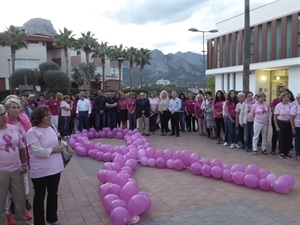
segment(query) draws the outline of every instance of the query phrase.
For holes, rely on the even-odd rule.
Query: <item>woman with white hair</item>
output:
[[[294,103],[294,104],[291,109],[290,115],[291,115],[290,119],[292,130],[292,132],[295,138],[295,146],[296,156],[296,160],[300,161],[300,94],[299,92],[296,96],[296,100]]]
[[[161,129],[161,136],[165,136],[167,135],[168,127],[168,119],[170,115],[169,115],[170,113],[168,109],[169,101],[168,95],[167,91],[163,90],[160,94],[160,98],[158,104],[158,111],[160,115]]]

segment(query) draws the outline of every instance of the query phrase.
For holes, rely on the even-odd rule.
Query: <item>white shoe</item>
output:
[[[237,144],[234,146],[239,149],[241,147]]]
[[[231,144],[230,147],[231,149],[235,148],[236,145],[235,144]]]
[[[223,146],[228,146],[228,143],[226,142],[224,142]]]

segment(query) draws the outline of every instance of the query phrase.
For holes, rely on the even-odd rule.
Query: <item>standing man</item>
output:
[[[107,126],[112,129],[117,127],[117,114],[118,108],[117,110],[118,102],[118,101],[116,97],[114,92],[110,92],[108,97],[106,98],[106,102],[105,104],[106,108]]]
[[[98,90],[97,93],[97,95],[94,100],[94,107],[96,111],[96,119],[95,123],[96,129],[97,131],[102,130],[104,124],[105,118],[105,110],[106,98],[103,94],[102,90]]]
[[[150,107],[150,103],[148,97],[147,99],[145,93],[141,92],[140,94],[140,98],[136,100],[136,114],[138,121],[138,126],[139,130],[143,135],[148,136],[149,136],[149,125]]]
[[[168,106],[170,113],[171,111],[171,132],[170,136],[174,136],[176,133],[176,137],[179,137],[179,121],[180,117],[179,112],[181,108],[181,101],[177,96],[176,90],[175,92],[174,89],[171,93],[171,97],[172,97],[169,101],[169,108]]]
[[[88,130],[89,128],[89,117],[91,113],[91,106],[90,99],[89,101],[86,97],[86,95],[84,92],[80,92],[79,95],[79,99],[77,103],[76,110],[76,114],[79,121],[79,124],[78,129],[81,133],[82,129],[84,129]]]

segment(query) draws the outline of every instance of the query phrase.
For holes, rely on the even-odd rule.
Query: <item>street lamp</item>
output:
[[[203,36],[203,47],[202,45],[203,49],[202,51],[203,57],[203,66],[204,82],[204,92],[205,94],[206,84],[206,77],[205,73],[206,69],[205,58],[205,51],[204,47],[205,49],[204,34],[207,33],[215,33],[219,31],[216,29],[214,29],[206,31],[199,30],[195,28],[190,28],[189,31],[194,32],[201,32]]]
[[[119,63],[119,91],[121,91],[121,72],[122,64],[124,60],[124,58],[120,57],[117,59]]]
[[[9,84],[10,93],[12,94],[11,81],[11,68],[10,63],[11,59],[7,59],[8,63],[8,70]]]

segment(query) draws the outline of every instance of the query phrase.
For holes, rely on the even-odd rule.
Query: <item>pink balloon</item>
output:
[[[172,159],[168,159],[166,163],[166,165],[169,169],[173,169],[174,167],[174,160]]]
[[[192,164],[200,161],[200,155],[197,153],[192,153],[190,157],[190,162],[191,166]]]
[[[269,180],[265,178],[261,178],[263,179],[260,179],[259,184],[259,188],[264,191],[268,191],[272,189],[272,188],[271,184]]]
[[[258,166],[254,164],[250,164],[250,166],[249,164],[245,171],[245,174],[252,174],[256,176],[257,177],[259,177],[259,168]]]
[[[116,162],[112,162],[111,166],[112,170],[117,171],[115,172],[120,172],[121,171],[121,167],[120,163]]]
[[[268,174],[270,174],[269,170],[262,168],[263,169],[259,169],[259,178],[262,179],[262,178],[266,178]]]
[[[88,154],[91,158],[96,159],[98,150],[97,149],[93,149],[89,151]]]
[[[224,181],[228,182],[232,182],[232,173],[231,169],[224,169],[223,174],[222,176]]]
[[[206,159],[201,159],[200,162],[202,165],[210,165],[211,164],[210,160]]]
[[[273,174],[268,174],[266,178],[267,179],[270,181],[271,185],[277,180],[277,176]]]
[[[222,162],[218,159],[213,159],[211,162],[211,167],[218,166],[222,168],[223,167]]]
[[[155,155],[154,149],[151,147],[150,147],[146,149],[145,156],[150,159],[150,158],[154,158],[154,153]]]
[[[137,161],[134,159],[128,159],[125,163],[125,165],[129,166],[133,169],[131,170],[135,170],[137,166]]]
[[[141,160],[141,164],[144,166],[148,166],[148,158],[146,157],[142,157]]]
[[[100,151],[99,150],[96,154],[96,158],[98,161],[102,161],[103,159],[103,157],[104,153]]]
[[[150,158],[148,161],[148,165],[151,167],[155,167],[156,165],[156,160],[154,158]]]
[[[118,174],[116,171],[115,171],[112,170],[108,172],[106,178],[107,181],[109,182],[116,183],[116,178]]]
[[[112,161],[112,157],[110,152],[105,152],[107,153],[104,153],[103,157],[104,161],[108,162]]]
[[[107,181],[107,179],[106,178],[109,171],[110,170],[100,170],[97,175],[98,180],[102,182],[102,183],[106,183]]]
[[[211,175],[211,166],[209,165],[203,165],[201,169],[201,174],[205,177],[210,177]]]
[[[114,200],[119,199],[119,197],[117,195],[113,194],[107,194],[103,199],[103,204],[104,208],[108,211],[108,207],[110,203]]]
[[[184,168],[184,164],[182,160],[178,159],[177,158],[174,162],[174,168],[178,171],[182,170]]]
[[[191,162],[191,154],[189,150],[183,150],[182,153],[181,158],[184,164],[184,165],[189,167],[191,165],[190,160]]]
[[[232,174],[232,179],[235,184],[240,185],[244,185],[244,179],[245,175],[244,173],[240,171],[237,171]]]
[[[240,164],[235,164],[231,167],[232,173],[233,173],[237,171],[244,172],[245,168],[244,169],[244,165]]]
[[[127,209],[123,207],[117,207],[111,212],[110,217],[111,221],[113,225],[127,225],[129,222],[131,217],[129,212],[128,209]]]
[[[173,151],[170,149],[165,149],[163,153],[163,156],[165,160],[173,159]]]
[[[156,159],[163,157],[163,152],[164,154],[163,150],[156,150],[154,156],[155,160]]]
[[[122,187],[119,185],[115,183],[114,183],[112,184],[111,184],[108,190],[108,194],[114,194],[118,196],[120,196],[120,194]]]
[[[113,183],[106,183],[102,185],[101,185],[98,190],[98,193],[102,199],[107,195],[109,194],[109,189],[112,184]]]
[[[131,167],[130,166],[126,166],[126,165],[122,167],[121,170],[125,170],[126,171],[131,175],[132,175],[133,171]]]
[[[126,183],[123,187],[120,193],[121,199],[122,199],[127,202],[128,202],[130,198],[138,193],[138,188],[137,183],[133,181],[130,181]]]
[[[272,185],[273,190],[278,193],[283,194],[288,193],[292,187],[291,186],[286,180],[282,179],[281,180],[277,179]]]
[[[124,200],[120,199],[115,199],[117,200],[113,200],[109,205],[108,208],[108,212],[111,213],[115,208],[122,207],[127,208],[127,204]]]
[[[283,180],[288,183],[289,186],[293,187],[295,184],[295,178],[293,176],[289,175],[283,175],[279,177],[278,176],[278,180]]]
[[[103,169],[112,170],[112,163],[111,162],[107,162],[103,164]]]
[[[156,162],[156,166],[159,168],[164,168],[166,166],[166,162],[164,158],[160,157],[158,158],[157,158]]]
[[[128,209],[132,217],[133,216],[137,216],[143,213],[146,209],[146,203],[145,205],[146,197],[138,194],[131,197],[128,202]]]
[[[190,171],[195,175],[201,175],[201,164],[197,162],[193,162],[195,163],[192,163],[190,167]]]
[[[216,165],[212,167],[211,172],[212,176],[217,179],[218,179],[222,178],[223,172],[223,168],[222,170],[221,166],[218,166],[221,164],[217,165]]]
[[[232,167],[232,165],[228,164],[224,164],[223,167],[223,169],[231,169]]]
[[[258,187],[259,185],[259,181],[258,177],[253,174],[246,174],[244,178],[244,182],[246,187],[253,188],[253,189]]]
[[[121,186],[122,187],[127,183],[129,178],[130,178],[130,174],[128,173],[120,172],[117,176],[115,180],[115,183]]]

